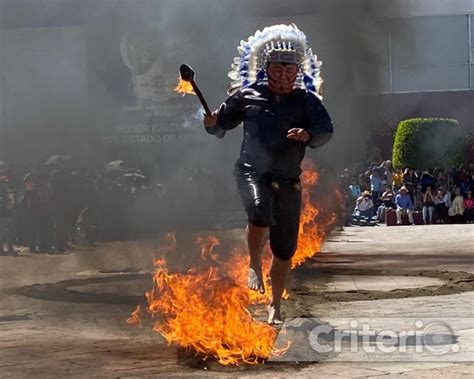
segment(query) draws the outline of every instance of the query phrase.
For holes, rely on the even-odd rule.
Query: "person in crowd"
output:
[[[352,194],[350,188],[352,181],[347,168],[345,168],[339,177],[338,183],[339,199],[340,204],[339,205],[344,208],[340,209],[339,210],[342,218],[341,222],[343,226],[350,226],[352,217],[353,203]],[[343,230],[342,226],[340,230]],[[229,198],[228,202],[231,200]]]
[[[474,161],[470,161],[467,166],[469,174],[468,173],[468,177],[469,189],[472,190],[474,186]]]
[[[454,189],[455,183],[455,171],[452,167],[448,167],[446,170],[446,174],[447,184],[446,188],[450,189]]]
[[[83,248],[94,247],[98,239],[99,235],[98,231],[99,215],[97,209],[85,207],[80,213],[77,220],[76,225],[76,245]]]
[[[447,175],[444,168],[443,167],[439,167],[435,169],[435,174],[436,186],[437,188],[441,187],[446,188],[448,184]]]
[[[468,189],[468,185],[469,171],[468,171],[466,166],[464,164],[460,169],[458,173],[456,174],[455,183],[457,186],[461,188],[462,193],[467,193]]]
[[[447,200],[446,205],[448,209],[452,206],[451,205],[453,199],[453,195],[449,188],[450,188],[449,186],[448,189],[445,190]]]
[[[357,183],[357,177],[352,177],[352,178],[348,187],[348,194],[346,204],[347,208],[346,209],[346,213],[348,216],[348,224],[350,224],[352,220],[352,215],[354,211],[357,199],[360,197],[362,192],[360,187]]]
[[[423,195],[423,220],[425,225],[434,223],[433,222],[433,217],[435,206],[435,197],[433,193],[432,192],[432,188],[433,187],[429,186],[425,188],[427,189]]]
[[[414,202],[414,198],[415,190],[418,184],[418,177],[417,177],[414,169],[412,168],[406,168],[404,172],[403,179],[403,186],[407,189],[412,201],[412,203]]]
[[[49,182],[49,187],[51,191],[51,205],[53,228],[53,243],[55,252],[60,253],[66,253],[68,249],[68,228],[69,222],[68,218],[71,201],[71,194],[69,190],[68,181],[70,177],[64,170],[59,168],[54,170],[50,173]]]
[[[393,177],[392,168],[392,164],[390,160],[387,160],[381,163],[383,180],[382,183],[384,187],[388,185],[390,186],[392,185]]]
[[[359,175],[358,179],[358,183],[361,190],[362,191],[369,190],[370,188],[370,180],[371,170],[368,170],[363,173]]]
[[[377,205],[377,203],[381,194],[382,190],[383,173],[382,168],[378,167],[374,167],[370,176],[370,187],[372,195],[372,199],[375,205]]]
[[[398,191],[399,189],[403,184],[403,173],[401,169],[396,169],[393,174],[392,177],[392,186],[394,190]]]
[[[474,170],[472,174],[468,172],[468,174],[464,183],[463,184],[462,189],[463,187],[463,193],[465,194],[474,188]]]
[[[396,196],[395,200],[397,220],[397,224],[400,225],[402,224],[402,217],[405,213],[408,217],[410,224],[414,224],[412,211],[413,205],[408,189],[404,186],[402,186],[399,191],[399,194]]]
[[[349,185],[349,190],[351,194],[351,196],[354,200],[354,204],[357,199],[362,193],[362,189],[358,183],[358,182],[357,178],[353,178],[353,179]]]
[[[439,187],[435,197],[435,210],[436,222],[439,223],[443,223],[446,221],[448,214],[448,210],[450,206],[450,199],[449,194],[442,188],[444,187]]]
[[[354,201],[361,195],[362,191],[360,186],[358,185],[360,184],[350,184],[349,187],[349,189],[351,196],[354,200]],[[352,183],[355,183],[355,180],[353,180]]]
[[[0,255],[18,256],[13,247],[15,237],[14,226],[14,192],[12,186],[11,180],[6,169],[0,173]]]
[[[374,204],[370,192],[366,190],[362,194],[356,201],[356,206],[354,212],[354,219],[358,225],[362,225],[363,223],[368,224],[372,224],[372,218],[374,214]]]
[[[423,169],[420,179],[420,183],[422,188],[422,192],[425,193],[428,186],[429,187],[434,188],[435,184],[435,180],[429,169],[425,169],[424,171]]]
[[[468,190],[466,196],[464,200],[464,214],[465,222],[468,224],[474,223],[474,203],[473,194],[472,190]]]
[[[414,170],[416,176],[418,180],[417,179],[418,185],[422,174],[422,170],[417,168],[417,169]]]
[[[24,202],[26,219],[28,223],[26,237],[30,253],[47,253],[51,252],[51,220],[50,216],[51,194],[47,182],[45,173],[38,169],[34,169],[24,177]]]
[[[390,185],[385,186],[385,190],[379,199],[383,202],[382,203],[377,209],[377,218],[379,222],[385,222],[385,214],[387,209],[393,209],[397,208],[394,202],[395,196]]]
[[[385,190],[382,194],[381,199],[384,203],[384,204],[387,208],[391,208],[395,209],[396,207],[394,201],[395,197],[395,193],[393,191],[392,187],[389,185],[388,184],[385,188]]]
[[[464,212],[464,199],[461,193],[461,189],[460,187],[456,187],[455,192],[455,196],[448,211],[448,215],[449,215],[453,223],[459,223],[463,221],[464,220],[463,216]]]
[[[413,208],[413,210],[417,212],[421,212],[423,208],[423,197],[422,186],[420,185],[418,185],[415,190]]]

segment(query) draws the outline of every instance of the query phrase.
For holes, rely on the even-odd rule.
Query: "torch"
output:
[[[193,69],[189,66],[185,64],[182,64],[179,69],[180,73],[181,80],[190,84],[191,85],[194,92],[196,94],[200,101],[207,115],[210,116],[212,114],[206,101],[204,98],[202,93],[198,87],[194,79],[195,75],[195,73]]]

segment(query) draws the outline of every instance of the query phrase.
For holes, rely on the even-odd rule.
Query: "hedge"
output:
[[[449,165],[454,166],[458,165],[462,162],[463,154],[464,140],[461,129],[457,120],[438,118],[415,118],[402,121],[398,125],[394,141],[393,150],[392,163],[395,168],[432,168],[443,165]]]

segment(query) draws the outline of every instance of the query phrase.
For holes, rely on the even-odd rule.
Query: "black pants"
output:
[[[50,216],[47,210],[43,209],[29,209],[27,213],[27,242],[26,240],[27,245],[31,250],[35,250],[37,246],[41,252],[47,252],[51,251],[52,234],[51,221]]]
[[[448,207],[446,207],[444,203],[437,203],[439,204],[435,204],[435,211],[436,219],[445,221],[447,219],[448,215]]]
[[[53,226],[54,242],[55,250],[58,252],[66,252],[68,247],[67,242],[68,244],[68,219],[66,215],[66,210],[59,208],[54,210],[53,215]]]
[[[474,222],[474,209],[472,208],[468,209],[465,209],[464,214],[464,218],[466,222]]]
[[[236,167],[234,174],[235,174],[240,195],[248,217],[248,222],[258,227],[269,227],[270,231],[270,244],[273,255],[282,260],[289,260],[295,253],[297,245],[301,207],[301,191],[298,187],[299,183],[295,181],[291,182],[278,180],[256,174],[255,172],[249,171]],[[278,189],[275,184],[272,187],[272,183],[278,183]]]

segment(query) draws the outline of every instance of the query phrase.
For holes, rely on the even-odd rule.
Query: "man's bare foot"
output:
[[[265,288],[264,288],[262,272],[261,267],[260,267],[256,265],[250,265],[248,275],[248,288],[252,290],[257,291],[262,294],[265,293]]]
[[[268,319],[267,323],[270,325],[281,325],[283,322],[280,311],[280,306],[270,305],[269,305],[267,309],[268,315]]]

